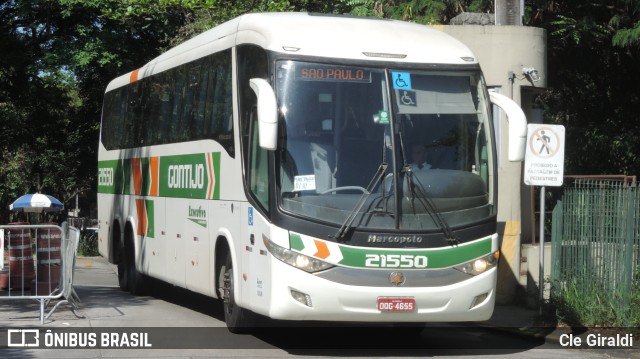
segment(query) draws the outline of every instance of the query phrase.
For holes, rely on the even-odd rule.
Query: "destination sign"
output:
[[[363,68],[326,65],[314,64],[308,64],[302,65],[300,64],[296,66],[296,79],[303,81],[315,81],[338,82],[350,82],[371,83],[371,71]]]

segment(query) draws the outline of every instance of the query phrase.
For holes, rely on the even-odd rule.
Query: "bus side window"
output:
[[[167,135],[169,142],[179,142],[179,129],[181,118],[182,108],[186,92],[185,85],[186,82],[185,67],[184,65],[174,69],[175,73],[173,85],[173,90],[175,94],[175,100],[172,105],[169,131]]]
[[[142,82],[138,81],[129,87],[128,96],[128,102],[127,115],[125,121],[123,130],[124,132],[123,148],[129,148],[138,146],[137,140],[140,138],[140,134],[142,130],[143,118],[143,93]]]

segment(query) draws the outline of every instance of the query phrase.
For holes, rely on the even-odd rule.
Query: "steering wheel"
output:
[[[360,186],[340,186],[342,187],[337,187],[328,189],[318,193],[321,194],[333,193],[335,192],[347,190],[358,190],[362,192],[364,194],[370,194],[370,192],[366,189]]]

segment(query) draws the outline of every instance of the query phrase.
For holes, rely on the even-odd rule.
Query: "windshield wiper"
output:
[[[416,214],[414,202],[417,199],[427,211],[427,212],[436,224],[442,231],[447,241],[451,245],[456,245],[460,243],[458,239],[449,225],[442,215],[440,213],[422,184],[418,178],[414,178],[413,172],[409,165],[405,165],[403,171],[407,179],[411,196],[411,206]]]
[[[352,228],[352,224],[360,210],[361,210],[367,199],[368,199],[376,184],[380,182],[389,164],[382,162],[378,168],[375,174],[366,188],[366,192],[364,192],[337,232],[331,237],[337,240],[343,239],[348,232]]]

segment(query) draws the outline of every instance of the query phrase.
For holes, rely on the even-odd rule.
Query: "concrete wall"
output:
[[[449,25],[451,26],[433,26],[451,35],[463,42],[473,51],[481,66],[488,86],[509,97],[521,105],[529,122],[541,122],[541,113],[533,107],[533,101],[537,93],[547,86],[546,31],[540,28],[517,26]],[[498,161],[498,217],[502,256],[499,270],[497,302],[503,304],[511,302],[515,296],[520,275],[521,242],[531,242],[531,210],[530,189],[522,183],[522,163],[507,161],[508,145],[508,121],[505,115],[500,112],[499,125],[496,129],[497,142],[500,149]],[[540,80],[535,81],[523,73],[523,68],[536,68]]]
[[[539,304],[540,290],[540,286],[539,282],[540,276],[540,248],[539,244],[534,245],[528,244],[524,244],[522,247],[522,254],[524,262],[522,264],[522,272],[527,275],[520,279],[520,285],[524,288],[526,288],[526,303],[529,308],[534,308]],[[552,245],[549,243],[545,243],[544,248],[544,277],[543,281],[544,287],[544,298],[549,299],[550,287],[548,282],[551,272]]]

